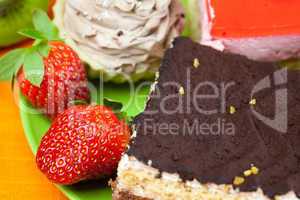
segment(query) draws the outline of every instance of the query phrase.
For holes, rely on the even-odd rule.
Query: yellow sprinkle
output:
[[[277,195],[273,198],[276,200],[280,200],[281,198],[281,197]]]
[[[242,177],[236,176],[238,177],[235,177],[233,184],[237,186],[243,184],[245,181],[246,180]]]
[[[180,95],[184,95],[185,93],[184,88],[182,87],[180,87],[179,92]]]
[[[251,105],[256,105],[257,102],[256,99],[250,99],[252,100],[248,103]]]
[[[257,167],[253,166],[252,165],[251,170],[254,175],[257,175],[259,173],[259,169]]]
[[[194,67],[197,68],[200,66],[200,62],[198,58],[195,58],[193,64]]]
[[[247,170],[245,171],[244,172],[244,176],[247,177],[252,175],[252,171],[251,170]]]
[[[230,106],[230,111],[229,109],[230,114],[234,114],[236,112],[236,108],[234,106]]]

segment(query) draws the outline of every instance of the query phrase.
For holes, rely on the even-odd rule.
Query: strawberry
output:
[[[86,71],[77,54],[68,46],[62,42],[50,42],[50,51],[48,56],[43,60],[44,64],[44,75],[40,86],[36,86],[26,79],[23,70],[18,73],[17,78],[22,94],[26,97],[33,106],[42,109],[46,115],[53,119],[57,114],[65,110],[69,105],[69,103],[75,100],[89,101],[90,96],[88,87],[87,86],[87,82]]]
[[[99,105],[95,106],[78,105],[71,107],[58,116],[53,122],[51,127],[42,139],[36,157],[37,166],[52,182],[60,184],[69,185],[84,180],[92,179],[111,175],[116,169],[122,154],[125,150],[129,141],[130,135],[130,130],[124,121],[120,121],[111,109]]]
[[[0,80],[6,80],[16,76],[22,93],[34,107],[39,108],[52,119],[59,113],[65,110],[71,102],[80,101],[89,101],[90,95],[87,86],[87,82],[86,71],[77,54],[72,49],[62,42],[59,36],[59,32],[57,28],[49,18],[45,12],[41,10],[36,10],[33,14],[33,19],[34,29],[25,29],[18,32],[20,34],[35,40],[32,46],[13,50],[0,58]]]

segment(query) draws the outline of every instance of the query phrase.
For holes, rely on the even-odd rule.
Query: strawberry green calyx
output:
[[[33,12],[33,22],[34,28],[30,29],[25,29],[18,32],[21,35],[35,40],[32,46],[27,48],[22,48],[11,51],[0,58],[0,80],[8,80],[18,73],[19,69],[23,67],[26,79],[32,84],[39,87],[43,80],[44,72],[44,65],[43,58],[47,57],[50,50],[49,41],[60,41],[59,32],[57,28],[48,17],[47,13],[42,10],[38,9]]]
[[[125,110],[124,109],[124,105],[118,101],[112,99],[106,98],[104,98],[102,104],[106,106],[107,107],[111,108],[114,113],[120,120],[124,120],[127,124],[130,124],[132,122],[133,118],[129,116]]]

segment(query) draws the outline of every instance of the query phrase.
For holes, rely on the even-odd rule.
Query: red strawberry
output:
[[[89,101],[90,96],[87,84],[86,72],[84,67],[77,54],[68,46],[62,42],[50,42],[50,51],[48,55],[44,60],[44,68],[45,70],[42,82],[39,87],[34,85],[28,80],[26,80],[23,70],[19,71],[17,79],[22,93],[30,102],[35,108],[41,108],[44,113],[53,119],[57,114],[63,112],[69,105],[72,101],[77,100]]]
[[[122,154],[124,152],[129,141],[130,131],[128,127],[124,122],[119,120],[110,109],[103,106],[82,106],[73,106],[57,116],[51,127],[43,138],[37,152],[36,160],[38,168],[52,181],[56,183],[68,185],[76,183],[83,180],[98,178],[104,176],[111,175],[116,169]]]

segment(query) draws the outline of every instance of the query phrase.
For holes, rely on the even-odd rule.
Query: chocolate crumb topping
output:
[[[144,112],[135,118],[134,123],[137,131],[137,135],[130,147],[128,154],[134,156],[146,164],[148,160],[152,160],[152,166],[163,172],[178,173],[184,181],[196,179],[201,183],[232,184],[236,176],[243,175],[245,170],[250,168],[252,175],[245,178],[244,182],[238,186],[241,191],[256,191],[259,187],[270,197],[287,193],[292,190],[299,196],[300,190],[300,72],[281,69],[275,63],[258,62],[252,61],[242,56],[219,52],[211,48],[199,45],[186,38],[177,38],[174,43],[174,47],[168,50],[161,66],[157,85],[151,95]],[[195,58],[199,59],[202,67],[196,68],[192,64]],[[228,109],[232,104],[237,109],[233,115],[228,113]],[[181,85],[185,90],[185,95],[178,95],[178,90]],[[255,103],[249,103],[255,95]]]

